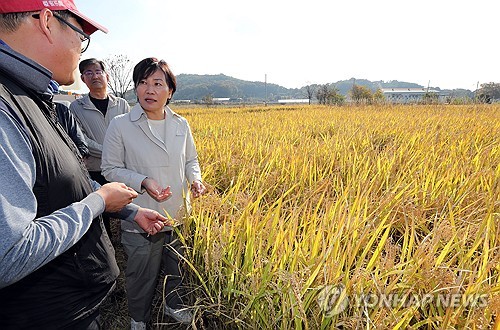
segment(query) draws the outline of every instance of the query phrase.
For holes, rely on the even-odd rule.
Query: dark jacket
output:
[[[73,247],[19,281],[0,290],[0,329],[78,329],[85,328],[85,319],[96,311],[102,302],[112,289],[119,272],[114,256],[114,250],[104,228],[101,217],[94,220],[85,234]],[[29,139],[36,166],[36,180],[32,190],[37,202],[37,218],[51,213],[83,199],[93,191],[87,172],[75,146],[61,126],[57,122],[55,110],[51,101],[28,87],[29,82],[24,84],[8,73],[0,71],[0,96]]]
[[[78,124],[76,119],[70,111],[68,107],[64,104],[55,102],[55,108],[58,119],[60,123],[68,134],[77,147],[80,153],[83,158],[87,157],[89,153],[89,149],[85,140],[85,137]]]

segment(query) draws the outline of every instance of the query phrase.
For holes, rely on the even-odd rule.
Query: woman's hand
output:
[[[193,197],[196,198],[206,193],[206,189],[202,182],[195,180],[191,185],[191,192]]]
[[[162,202],[166,200],[171,197],[172,193],[170,190],[170,185],[165,188],[161,187],[154,179],[150,178],[147,178],[142,181],[142,187],[144,187],[150,196],[154,199],[159,202]]]

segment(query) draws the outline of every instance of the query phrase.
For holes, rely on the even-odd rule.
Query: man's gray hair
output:
[[[9,32],[15,32],[19,27],[24,20],[30,15],[36,13],[34,12],[20,12],[18,13],[10,13],[0,14],[0,31]]]
[[[31,16],[31,15],[39,13],[39,11],[31,11],[33,12],[28,12],[10,13],[0,14],[0,31],[10,33],[14,32],[17,30],[27,17]],[[70,13],[67,11],[53,11],[58,13],[62,17],[65,19],[69,17]]]

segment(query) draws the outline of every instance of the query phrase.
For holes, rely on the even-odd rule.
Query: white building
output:
[[[386,100],[396,103],[416,103],[423,100],[425,94],[436,95],[440,102],[444,96],[439,90],[437,90],[421,87],[423,88],[382,88],[383,95],[385,96]]]
[[[283,104],[307,104],[309,103],[309,99],[281,99],[276,103]]]
[[[215,104],[225,104],[229,103],[230,99],[231,98],[227,97],[221,98],[223,97],[215,98],[216,97],[212,98],[212,102]]]

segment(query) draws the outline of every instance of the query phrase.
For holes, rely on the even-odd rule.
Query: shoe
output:
[[[189,310],[185,308],[181,309],[175,309],[168,307],[170,306],[165,306],[164,311],[165,315],[166,315],[174,319],[179,323],[188,324],[192,323],[193,319],[193,314]]]
[[[146,326],[145,322],[139,321],[135,321],[135,320],[131,318],[131,323],[130,330],[146,330]]]

